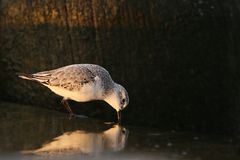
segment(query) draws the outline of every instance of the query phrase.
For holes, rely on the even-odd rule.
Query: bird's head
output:
[[[117,111],[118,115],[118,119],[120,122],[121,116],[121,115],[120,111],[127,107],[128,103],[129,105],[129,100],[128,93],[124,87],[119,84],[117,84],[115,83],[113,91],[105,98],[105,101],[109,104]]]

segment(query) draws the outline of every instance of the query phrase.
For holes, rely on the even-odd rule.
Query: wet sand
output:
[[[54,111],[24,105],[20,105],[12,103],[0,103],[0,159],[15,160],[20,159],[51,159],[93,160],[97,159],[102,160],[110,159],[127,160],[156,160],[228,160],[236,160],[240,159],[240,147],[238,141],[231,137],[226,137],[214,135],[202,135],[194,133],[181,133],[173,131],[161,131],[154,129],[131,126],[119,125],[112,122],[104,122],[100,120],[89,118],[77,118],[69,120],[67,114],[61,113]]]

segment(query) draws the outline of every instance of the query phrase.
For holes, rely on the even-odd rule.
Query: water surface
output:
[[[233,138],[214,135],[209,136],[192,133],[181,133],[173,131],[160,131],[156,129],[119,125],[112,122],[104,122],[99,120],[88,118],[77,118],[70,120],[66,114],[34,107],[9,103],[0,103],[0,159],[74,159],[123,159],[146,159],[150,160],[154,159],[167,160],[228,160],[235,160],[240,159],[240,147],[237,141]]]

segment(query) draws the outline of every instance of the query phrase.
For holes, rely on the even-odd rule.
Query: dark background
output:
[[[188,130],[205,132],[230,133],[240,133],[240,78],[239,73],[240,65],[240,1],[236,0],[155,0],[35,0],[0,0],[0,100],[33,105],[33,107],[41,107],[64,111],[60,103],[61,98],[53,94],[46,88],[36,83],[22,80],[17,77],[15,73],[20,72],[32,73],[55,68],[75,63],[94,63],[104,66],[110,73],[115,81],[121,84],[129,91],[130,103],[123,113],[123,123],[130,125],[154,127],[165,129]],[[116,116],[114,110],[102,102],[76,103],[71,101],[71,106],[75,112],[107,120],[114,120]]]

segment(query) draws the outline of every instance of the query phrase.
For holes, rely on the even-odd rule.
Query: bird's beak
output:
[[[121,110],[117,111],[118,121],[118,123],[121,123],[121,111],[119,111]]]

